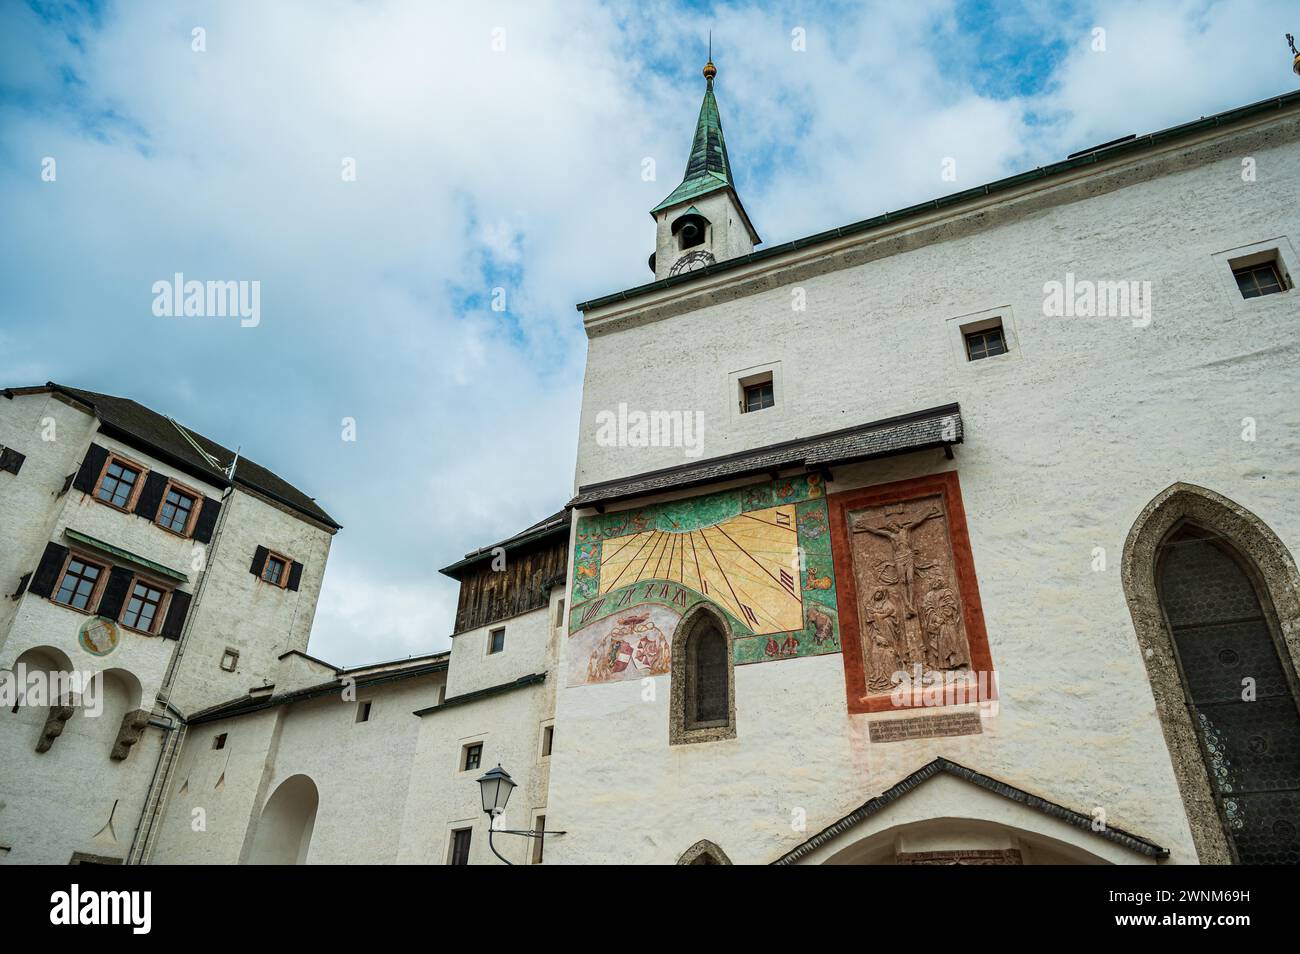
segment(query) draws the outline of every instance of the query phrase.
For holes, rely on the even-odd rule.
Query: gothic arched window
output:
[[[670,739],[671,744],[732,738],[735,734],[735,718],[732,649],[724,617],[703,602],[684,617],[674,634]]]
[[[690,680],[688,687],[688,728],[712,727],[726,722],[728,713],[728,690],[727,643],[725,637],[715,624],[700,627],[688,644],[688,665]]]
[[[1181,676],[1183,693],[1201,749],[1211,792],[1233,859],[1242,863],[1300,863],[1300,710],[1297,703],[1295,672],[1285,651],[1279,652],[1276,616],[1257,569],[1223,536],[1185,520],[1172,528],[1156,549],[1156,579],[1160,602]]]

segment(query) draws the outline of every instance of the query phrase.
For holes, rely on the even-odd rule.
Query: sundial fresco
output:
[[[785,505],[739,515],[710,526],[685,531],[653,530],[617,537],[601,542],[600,594],[651,578],[679,583],[711,599],[746,624],[753,633],[762,635],[799,629],[803,625],[801,589],[797,579],[798,555],[794,505]]]
[[[670,671],[669,646],[678,621],[693,605],[708,600],[731,621],[737,665],[839,651],[838,618],[826,504],[820,476],[806,475],[633,510],[581,518],[577,534],[568,674],[569,685],[654,676]]]

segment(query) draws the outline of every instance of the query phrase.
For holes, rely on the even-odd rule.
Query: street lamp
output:
[[[477,779],[479,785],[483,810],[489,817],[489,846],[493,853],[505,864],[512,864],[496,850],[492,839],[493,833],[499,830],[502,833],[540,839],[547,834],[564,835],[565,831],[519,830],[497,829],[497,819],[503,815],[511,793],[517,785],[499,763],[496,767],[488,771]]]
[[[490,770],[478,779],[481,791],[483,811],[493,818],[504,813],[510,794],[517,785],[507,772],[498,764],[495,768]]]

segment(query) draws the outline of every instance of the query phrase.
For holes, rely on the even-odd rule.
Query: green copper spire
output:
[[[683,181],[664,201],[651,210],[651,215],[667,207],[734,185],[717,105],[713,90],[713,80],[717,72],[710,58],[703,71],[706,81],[706,91],[699,115],[696,130]]]

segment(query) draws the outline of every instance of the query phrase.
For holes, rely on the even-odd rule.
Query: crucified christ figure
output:
[[[866,524],[864,518],[857,518],[852,525],[852,531],[869,533],[889,540],[892,549],[893,561],[899,582],[903,584],[904,604],[908,618],[916,616],[913,586],[916,571],[929,569],[933,564],[919,562],[911,541],[911,532],[928,520],[942,517],[942,510],[937,506],[932,506],[928,511],[911,520],[904,520],[897,517],[891,518],[881,528]]]

